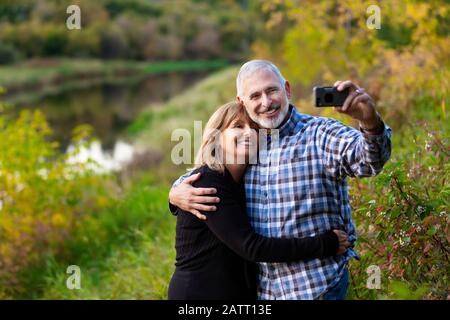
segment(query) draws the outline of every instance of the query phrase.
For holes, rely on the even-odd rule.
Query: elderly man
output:
[[[350,81],[338,81],[334,84],[340,92],[349,87],[349,94],[342,107],[335,107],[336,111],[347,115],[359,121],[359,130],[344,125],[333,119],[312,116],[300,113],[289,102],[291,91],[289,82],[284,79],[277,67],[268,61],[252,60],[242,66],[237,77],[237,99],[246,109],[251,118],[263,128],[278,129],[279,143],[274,144],[269,133],[268,138],[267,160],[249,166],[245,175],[247,211],[250,221],[256,232],[269,237],[302,237],[311,236],[335,228],[341,228],[347,232],[352,243],[357,239],[348,197],[347,177],[367,177],[377,175],[390,156],[392,131],[382,120],[371,97],[362,89]],[[259,263],[258,299],[345,299],[348,283],[347,263],[351,257],[359,258],[352,248],[342,256],[289,263]],[[184,177],[175,183],[169,195],[171,210],[176,206],[205,220],[200,211],[214,211],[213,203],[220,200],[209,195],[215,192],[210,189],[195,188],[191,185],[199,176]]]

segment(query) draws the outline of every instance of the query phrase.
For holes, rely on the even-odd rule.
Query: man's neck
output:
[[[288,112],[287,112],[285,117],[278,127],[276,128],[267,128],[267,134],[270,135],[272,130],[281,128],[288,120],[290,118],[292,110],[291,109],[291,104],[289,104],[288,107]]]

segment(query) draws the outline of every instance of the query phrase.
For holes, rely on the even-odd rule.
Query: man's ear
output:
[[[236,101],[242,105],[244,105],[242,99],[238,96],[236,96]]]
[[[288,98],[289,100],[291,97],[291,89],[290,84],[286,79],[285,84],[285,91]]]

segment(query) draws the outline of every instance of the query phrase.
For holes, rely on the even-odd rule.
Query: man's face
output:
[[[281,84],[279,78],[272,72],[265,70],[260,70],[245,78],[242,83],[242,96],[237,97],[238,101],[244,105],[250,117],[263,128],[271,129],[278,128],[288,113],[289,107],[290,89],[289,84],[286,80],[284,86]]]

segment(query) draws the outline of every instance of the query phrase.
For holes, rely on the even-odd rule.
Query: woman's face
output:
[[[225,164],[248,164],[251,158],[253,160],[257,153],[258,141],[257,125],[254,123],[249,123],[249,121],[242,117],[234,119],[230,124],[221,134],[222,145],[224,153],[223,158]]]

